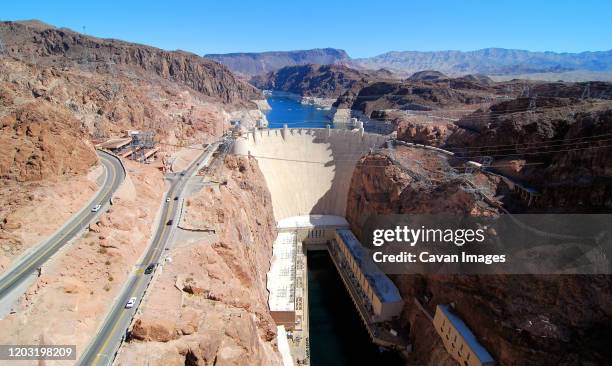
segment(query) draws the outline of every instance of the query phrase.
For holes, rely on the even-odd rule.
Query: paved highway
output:
[[[85,352],[81,354],[78,365],[110,365],[114,358],[115,354],[124,338],[134,315],[143,297],[145,291],[152,279],[153,274],[145,274],[144,270],[149,264],[158,263],[177,221],[177,215],[180,209],[182,192],[187,182],[197,171],[210,162],[213,153],[218,147],[220,143],[214,143],[209,146],[188,168],[181,173],[168,177],[171,181],[171,186],[164,198],[170,198],[170,202],[164,201],[160,219],[154,236],[141,262],[136,266],[136,270],[129,276],[121,292]],[[131,309],[126,309],[125,305],[132,296],[137,298],[135,306]]]
[[[105,177],[103,185],[92,200],[59,229],[46,240],[28,252],[15,262],[0,278],[0,300],[8,295],[20,285],[67,243],[78,235],[108,207],[110,199],[125,177],[125,172],[119,160],[110,154],[102,151],[97,151],[105,170]],[[92,212],[92,207],[99,204],[102,206],[98,212]]]

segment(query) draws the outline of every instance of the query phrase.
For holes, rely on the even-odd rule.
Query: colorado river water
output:
[[[372,342],[343,284],[329,255],[326,251],[308,252],[308,290],[311,364],[315,366],[340,365],[404,365],[398,354],[391,352],[380,352],[378,347]]]

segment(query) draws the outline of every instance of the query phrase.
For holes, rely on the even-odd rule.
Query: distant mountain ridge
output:
[[[474,51],[435,51],[431,52],[409,51],[395,51],[368,58],[352,59],[352,64],[359,67],[368,68],[386,68],[396,72],[409,73],[430,69],[435,70],[448,74],[460,74],[477,73],[493,75],[545,72],[561,72],[575,70],[602,71],[612,71],[612,50],[606,51],[572,53],[534,52],[522,50],[495,48],[488,48]]]
[[[330,48],[317,48],[319,49],[288,51],[277,51],[257,53],[240,53],[218,54],[210,54],[203,56],[228,66],[233,72],[246,76],[250,76],[264,74],[275,71],[287,66],[293,66],[311,64],[320,64],[324,65],[333,64],[351,60],[345,50]]]
[[[435,70],[451,76],[457,76],[469,74],[504,75],[580,72],[591,73],[612,73],[612,50],[604,51],[573,53],[535,52],[514,49],[488,48],[472,51],[433,51],[429,52],[413,51],[394,51],[367,58],[352,58],[343,50],[330,48],[299,51],[221,54],[205,56],[228,66],[234,72],[248,76],[260,75],[275,71],[283,67],[310,64],[342,64],[353,68],[377,70],[383,68],[406,77],[421,70]]]

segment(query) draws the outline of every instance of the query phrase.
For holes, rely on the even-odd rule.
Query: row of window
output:
[[[445,336],[447,340],[451,342],[451,346],[454,352],[456,349],[456,351],[459,357],[463,357],[463,356],[464,343],[462,341],[458,350],[457,350],[455,344],[458,338],[458,334],[455,330],[454,335],[451,335],[452,330],[454,330],[454,327],[453,329],[449,323],[447,327],[446,328],[446,333],[444,328],[447,324],[446,318],[445,320],[444,318],[442,324],[441,329],[440,329],[442,333],[445,333]],[[468,352],[467,351],[467,358],[465,359],[469,360],[472,353]],[[451,341],[451,337],[452,337],[452,341]]]

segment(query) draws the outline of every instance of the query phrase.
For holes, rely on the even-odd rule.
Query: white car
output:
[[[100,210],[101,206],[99,203],[98,205],[97,205],[92,208],[92,212],[98,212]]]
[[[135,297],[131,297],[128,301],[125,306],[126,309],[132,309],[135,304],[137,298]]]
[[[166,202],[170,202],[172,200],[168,197],[166,200]]]

